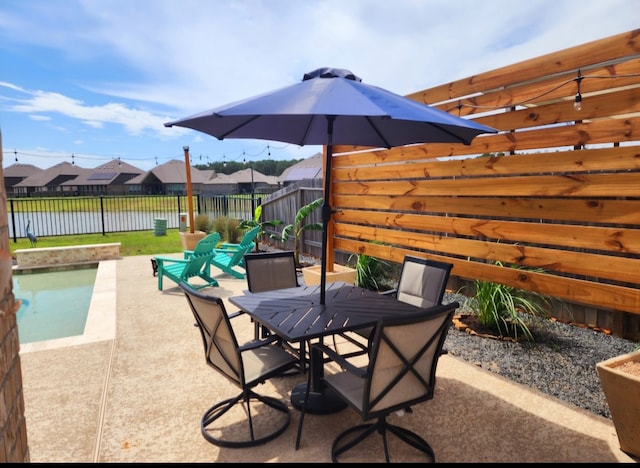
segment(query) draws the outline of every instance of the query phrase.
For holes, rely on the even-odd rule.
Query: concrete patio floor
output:
[[[200,417],[215,402],[237,394],[238,389],[205,364],[200,336],[181,289],[166,279],[163,292],[158,290],[148,255],[112,260],[97,286],[105,309],[98,314],[107,330],[115,323],[114,333],[95,333],[95,338],[67,342],[61,347],[43,345],[22,347],[21,356],[30,462],[330,462],[331,441],[343,429],[360,421],[349,408],[332,415],[310,415],[305,418],[302,446],[297,452],[294,447],[299,412],[291,407],[291,424],[284,434],[270,443],[249,449],[219,448],[207,442],[200,433]],[[392,417],[393,421],[419,433],[432,445],[438,462],[639,462],[621,451],[612,421],[498,376],[452,356],[443,355],[438,365],[435,398],[413,408],[413,413]],[[288,401],[291,388],[305,376],[275,378],[255,390]],[[221,285],[210,291],[223,298],[230,312],[236,309],[226,300],[246,289],[246,281],[214,273]],[[358,462],[380,461],[381,451],[369,446],[355,451]],[[242,316],[238,333],[240,339],[252,337],[253,325]],[[392,449],[392,461],[412,462],[403,447]]]

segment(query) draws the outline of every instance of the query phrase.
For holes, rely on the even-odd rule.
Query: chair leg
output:
[[[406,443],[426,454],[430,456],[433,462],[435,463],[435,455],[433,450],[431,446],[421,437],[415,433],[405,428],[395,425],[387,424],[387,429],[394,434],[400,439]]]
[[[291,416],[287,404],[278,399],[258,394],[250,390],[244,390],[246,391],[233,398],[227,399],[216,404],[207,410],[204,414],[201,421],[201,431],[204,438],[211,443],[217,446],[232,448],[240,448],[261,445],[274,439],[283,433],[289,426]],[[226,414],[234,405],[242,403],[246,405],[248,432],[248,437],[237,440],[226,440],[212,434],[220,428],[212,426],[214,422]],[[252,400],[259,401],[267,406],[284,415],[283,421],[271,433],[257,437],[254,432],[253,418],[251,414],[250,404]],[[219,427],[225,427],[221,423]]]
[[[364,424],[352,427],[344,431],[336,437],[332,445],[332,460],[334,463],[338,461],[337,457],[341,454],[352,448],[361,442],[378,429],[378,423],[371,423],[369,424]],[[347,441],[344,445],[340,445],[345,437],[358,432],[360,433],[352,439]],[[389,462],[388,453],[385,453],[387,462]],[[385,443],[385,452],[387,452],[386,445],[386,440]]]
[[[295,448],[297,451],[299,448],[300,442],[303,423],[304,418],[306,411],[306,407],[309,399],[311,384],[311,371],[309,371],[308,374],[307,386],[306,388],[304,401],[301,409],[299,422],[297,431],[297,435],[296,439]]]
[[[428,455],[431,461],[435,463],[435,456],[432,448],[424,439],[408,429],[393,425],[388,423],[384,416],[379,416],[376,423],[371,423],[363,424],[349,428],[337,436],[332,445],[332,458],[333,462],[338,462],[338,457],[345,452],[356,446],[372,434],[376,432],[382,436],[385,458],[386,463],[390,463],[390,456],[388,447],[387,432],[390,432],[407,444],[425,454]],[[348,437],[354,434],[357,434],[353,437]]]

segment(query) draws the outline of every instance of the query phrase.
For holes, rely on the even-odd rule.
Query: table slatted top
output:
[[[379,319],[405,314],[419,313],[423,309],[399,301],[389,296],[341,282],[327,283],[325,295],[325,304],[321,306],[319,286],[306,286],[255,293],[248,293],[230,298],[230,302],[248,314],[259,323],[276,333],[287,341],[296,342],[371,326],[375,325]]]

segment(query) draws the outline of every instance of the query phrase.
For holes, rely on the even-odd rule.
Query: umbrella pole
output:
[[[335,116],[327,116],[328,126],[328,141],[326,153],[326,158],[324,178],[324,189],[322,211],[323,232],[322,243],[321,277],[320,280],[320,304],[325,305],[325,292],[327,269],[327,256],[328,234],[328,225],[331,218],[331,207],[329,202],[330,182],[332,151],[333,127]]]
[[[190,233],[193,234],[194,232],[194,221],[193,210],[192,189],[189,154],[189,146],[183,146],[184,153],[186,174],[188,210],[189,220]]]

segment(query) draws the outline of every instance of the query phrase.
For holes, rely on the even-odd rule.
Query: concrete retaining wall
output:
[[[87,245],[41,248],[18,249],[14,252],[17,264],[16,268],[28,268],[40,266],[74,264],[104,260],[108,260],[120,258],[120,243],[106,243],[104,244],[91,244]]]

